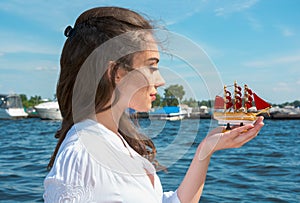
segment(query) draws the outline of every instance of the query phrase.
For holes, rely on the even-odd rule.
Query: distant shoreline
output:
[[[268,113],[262,114],[261,114],[265,119],[280,120],[291,120],[300,119],[300,114],[291,114],[281,113],[275,112],[277,113],[273,113],[267,114]],[[184,119],[212,119],[212,115],[211,114],[191,113],[189,117],[187,116],[184,117]],[[155,118],[155,117],[150,117],[148,113],[142,112],[144,113],[136,113],[133,115],[130,116],[133,118]],[[156,117],[157,118],[155,119],[159,119],[159,117]]]

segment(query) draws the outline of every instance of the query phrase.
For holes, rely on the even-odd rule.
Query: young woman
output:
[[[126,109],[131,108],[137,111],[149,111],[157,93],[157,88],[165,83],[159,72],[158,63],[160,58],[156,42],[153,36],[152,27],[148,21],[137,13],[127,9],[115,7],[101,7],[88,10],[80,15],[73,28],[69,26],[65,31],[67,38],[61,56],[61,70],[57,88],[57,97],[63,117],[61,129],[55,134],[59,141],[49,163],[48,168],[51,169],[44,182],[45,189],[44,198],[45,202],[149,202],[198,202],[202,192],[211,155],[217,150],[239,147],[254,138],[258,133],[263,125],[263,118],[259,118],[254,125],[247,125],[222,133],[223,128],[214,129],[199,145],[184,179],[176,191],[163,192],[161,184],[154,167],[157,163],[155,159],[156,149],[152,141],[138,131],[126,116]]]

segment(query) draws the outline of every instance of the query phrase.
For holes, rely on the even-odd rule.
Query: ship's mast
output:
[[[239,86],[238,85],[236,81],[234,83],[234,111],[236,112],[241,110],[242,106],[242,95],[241,91],[243,89]]]
[[[227,104],[226,99],[226,88],[227,88],[225,84],[224,87],[224,111],[225,113],[227,109],[226,106],[226,102]]]
[[[229,109],[232,108],[233,104],[232,103],[231,93],[227,90],[226,84],[224,87],[224,99],[223,97],[224,101],[224,112]]]
[[[253,94],[251,90],[251,88],[250,90],[246,84],[244,86],[244,107],[246,111],[247,112],[250,107],[251,109],[252,105],[253,97],[252,98]]]
[[[236,102],[236,93],[237,85],[237,81],[235,81],[234,84],[234,105],[233,103],[234,108],[234,112],[238,111],[237,110],[236,105],[237,100]]]
[[[244,88],[244,103],[245,113],[246,111],[246,114],[248,109],[246,103],[247,105],[248,99],[248,90],[247,92],[248,87],[245,83]]]

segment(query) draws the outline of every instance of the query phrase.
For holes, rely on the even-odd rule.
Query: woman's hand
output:
[[[225,127],[219,127],[212,130],[200,144],[189,168],[182,182],[177,191],[178,197],[182,203],[189,202],[199,202],[200,197],[202,193],[206,177],[208,167],[210,160],[211,155],[216,151],[229,148],[236,148],[240,147],[255,137],[263,126],[263,117],[259,117],[253,126],[252,124],[234,128],[235,129],[225,132],[224,133]]]
[[[224,149],[233,148],[238,148],[242,146],[246,143],[253,139],[255,137],[256,137],[259,132],[264,125],[263,121],[264,117],[258,117],[258,118],[254,124],[250,124],[243,126],[239,127],[235,127],[235,128],[229,131],[223,132],[225,128],[226,127],[220,127],[213,129],[201,143],[199,146],[197,151],[199,155],[199,160],[204,160],[204,159],[209,157],[216,151]]]

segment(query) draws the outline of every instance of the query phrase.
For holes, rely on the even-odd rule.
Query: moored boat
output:
[[[61,112],[59,108],[59,105],[57,101],[51,101],[49,102],[45,102],[35,106],[33,107],[35,108],[37,112],[39,117],[44,120],[61,120],[62,118]]]
[[[0,119],[9,119],[26,118],[28,115],[24,110],[20,96],[16,94],[11,94],[9,95],[5,94],[1,94],[0,97]]]
[[[187,113],[183,110],[182,110],[180,106],[163,106],[165,107],[156,110],[152,112],[150,110],[149,114],[149,118],[156,118],[162,120],[164,120],[175,121],[184,119]]]

